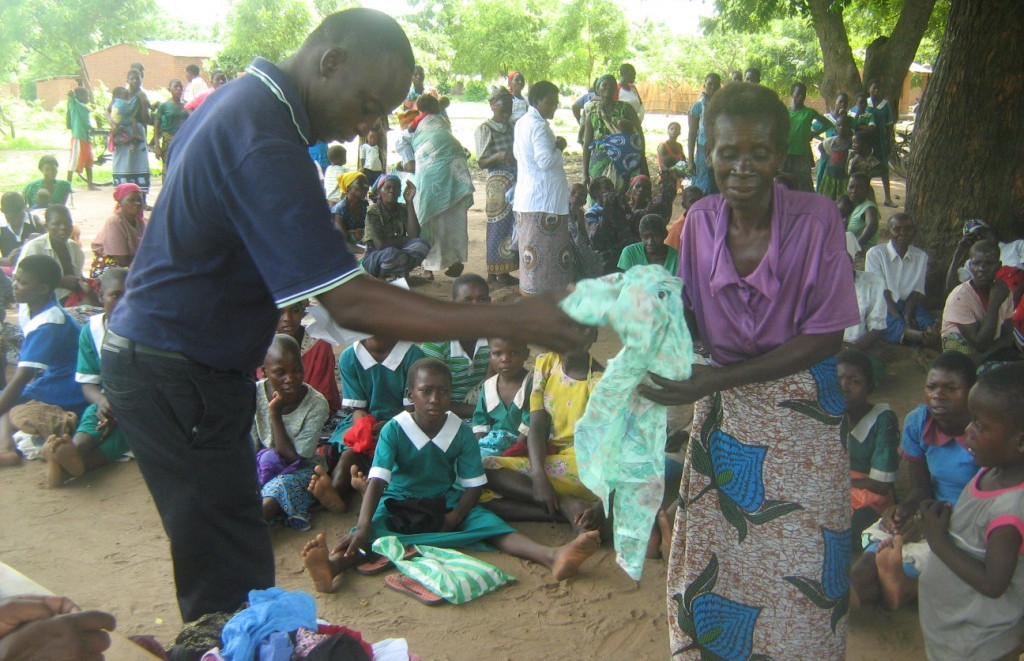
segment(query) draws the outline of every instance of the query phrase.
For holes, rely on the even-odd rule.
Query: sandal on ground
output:
[[[393,574],[385,577],[385,582],[388,587],[398,592],[410,596],[427,605],[437,605],[445,602],[444,598],[437,595],[429,590],[419,582],[409,577],[402,574]]]
[[[359,565],[355,568],[356,572],[362,575],[373,575],[378,574],[387,570],[393,568],[393,563],[385,556],[378,556],[376,559]],[[404,553],[403,560],[408,560],[418,554],[415,548],[410,548]]]

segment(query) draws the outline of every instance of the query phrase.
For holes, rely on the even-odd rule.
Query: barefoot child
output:
[[[78,477],[118,459],[129,449],[102,388],[100,372],[100,351],[111,314],[123,296],[128,269],[114,266],[106,270],[100,279],[101,298],[104,312],[91,317],[79,334],[77,366],[74,380],[81,385],[83,394],[90,404],[83,414],[73,438],[69,435],[49,436],[42,454],[48,463],[48,485],[57,488],[70,478]]]
[[[932,554],[919,581],[919,615],[928,658],[937,661],[968,659],[1016,660],[1022,650],[1024,613],[1024,485],[1024,366],[1020,363],[995,368],[980,375],[968,398],[972,421],[967,429],[967,447],[982,468],[963,490],[955,506],[933,501],[922,503],[918,518]]]
[[[530,415],[528,402],[532,386],[531,372],[524,367],[530,353],[527,342],[502,338],[491,338],[489,342],[491,369],[496,374],[485,381],[473,418],[473,431],[478,439],[482,456],[498,456],[515,443],[525,444],[529,426]]]
[[[424,355],[442,360],[451,370],[452,376],[451,410],[463,420],[470,420],[474,414],[481,384],[490,374],[490,354],[487,338],[467,338],[448,342],[429,342],[421,345]],[[454,303],[490,304],[489,288],[485,279],[474,273],[465,273],[455,279],[452,285],[451,298]]]
[[[883,512],[894,504],[894,485],[898,470],[899,421],[887,404],[871,404],[867,399],[874,389],[873,369],[869,356],[856,350],[846,350],[837,355],[837,373],[840,387],[845,398],[845,425],[849,431],[846,442],[850,463],[852,525],[852,543],[855,550],[860,552],[862,531],[876,521]]]
[[[373,336],[357,342],[343,351],[338,363],[344,396],[342,406],[353,410],[335,429],[330,441],[340,453],[340,460],[332,472],[330,481],[341,500],[340,510],[352,492],[352,471],[354,466],[361,472],[368,472],[373,456],[372,447],[385,424],[408,407],[409,402],[405,397],[407,377],[411,366],[425,354],[416,344],[394,340],[379,336]],[[362,436],[370,435],[369,443],[356,443],[349,432],[358,432],[364,423],[358,422],[363,418],[371,418],[371,427],[361,431]],[[324,488],[321,470],[317,471],[313,486],[319,490]],[[332,497],[329,501],[319,498],[330,509],[337,504]]]
[[[24,336],[17,370],[0,396],[0,466],[12,466],[20,464],[20,456],[14,448],[13,436],[19,429],[11,417],[12,409],[21,405],[37,402],[58,407],[77,416],[81,415],[87,404],[81,389],[74,379],[80,325],[57,303],[55,291],[60,282],[62,273],[60,265],[52,258],[44,255],[31,255],[21,259],[14,275],[13,288],[16,301],[25,305],[20,319]]]
[[[865,552],[851,570],[851,599],[854,604],[881,603],[886,609],[897,610],[917,596],[916,584],[926,552],[914,514],[922,501],[934,499],[952,504],[977,470],[977,465],[965,446],[965,430],[970,420],[968,393],[976,380],[975,366],[969,358],[956,352],[945,352],[934,360],[924,382],[926,403],[906,415],[899,453],[908,463],[912,490],[899,503],[885,510],[880,520],[867,529]]]
[[[505,553],[539,563],[551,569],[554,580],[567,579],[600,545],[597,531],[581,534],[563,547],[544,546],[522,534],[491,513],[477,505],[486,478],[480,460],[479,448],[470,428],[448,409],[452,384],[449,368],[439,360],[427,358],[417,361],[409,372],[409,395],[415,410],[398,415],[383,428],[370,471],[365,480],[365,491],[357,525],[330,553],[323,534],[307,544],[301,554],[317,591],[333,592],[333,580],[341,571],[360,562],[374,538],[395,534],[403,544],[423,544],[443,547],[484,548],[481,542],[493,545]],[[416,525],[406,512],[429,513],[428,520]]]
[[[319,460],[316,452],[320,431],[328,415],[328,404],[321,394],[303,382],[304,373],[299,345],[291,336],[277,334],[265,356],[263,368],[266,377],[256,383],[256,411],[252,434],[259,450],[256,459],[265,520],[271,521],[283,516],[286,525],[299,531],[309,530],[309,509],[316,497],[307,489]]]
[[[491,488],[501,497],[486,502],[487,507],[507,520],[534,521],[565,520],[579,530],[597,530],[603,511],[601,503],[580,483],[573,444],[575,424],[583,414],[590,395],[603,373],[603,368],[588,352],[597,336],[597,329],[590,329],[584,344],[575,351],[562,355],[551,353],[539,355],[535,363],[530,404],[530,422],[527,443],[528,456],[488,457],[484,463]]]

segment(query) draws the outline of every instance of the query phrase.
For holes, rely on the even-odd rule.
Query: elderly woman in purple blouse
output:
[[[844,327],[855,324],[858,317],[852,274],[844,257],[844,227],[834,204],[822,196],[788,190],[772,182],[787,151],[788,112],[773,91],[757,85],[736,83],[715,94],[705,112],[708,154],[721,194],[708,196],[689,209],[681,240],[679,266],[687,307],[694,313],[698,335],[711,357],[711,367],[695,368],[691,380],[676,382],[652,376],[656,386],[643,389],[645,396],[664,405],[695,403],[695,416],[672,539],[667,586],[672,652],[686,659],[807,658],[844,659],[849,590],[850,533],[848,460],[840,431],[844,407],[832,356],[840,349]]]

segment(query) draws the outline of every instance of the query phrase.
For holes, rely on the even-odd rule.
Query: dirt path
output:
[[[348,575],[337,594],[316,597],[320,617],[358,629],[370,640],[406,636],[415,652],[428,660],[527,659],[665,659],[668,651],[664,588],[665,568],[663,560],[648,561],[642,581],[635,585],[615,564],[613,551],[606,545],[573,580],[556,584],[542,567],[496,553],[479,555],[517,577],[517,582],[466,606],[427,607],[385,588],[383,578]],[[125,634],[150,633],[169,644],[179,627],[167,541],[135,463],[116,464],[58,491],[44,488],[44,465],[33,461],[20,468],[3,470],[0,489],[7,506],[0,509],[0,558],[55,591],[73,596],[83,607],[101,607],[115,613]],[[923,659],[922,644],[914,608],[896,614],[868,611],[852,614],[848,659]],[[316,514],[310,533],[297,533],[278,527],[273,530],[278,584],[285,589],[311,590],[297,552],[318,531],[334,540],[355,523],[355,514]],[[920,402],[927,355],[919,351],[893,351],[886,376],[874,399],[889,402],[901,418]],[[85,249],[113,207],[110,188],[96,192],[75,189],[72,212]],[[476,203],[470,212],[469,271],[485,273],[483,189],[478,181]],[[519,527],[546,543],[563,543],[571,537],[566,525],[526,524]],[[452,280],[439,274],[437,281],[415,289],[433,297],[446,298]],[[618,341],[605,331],[593,352],[605,361],[618,350]],[[516,297],[512,290],[504,289],[492,293],[498,303]],[[674,410],[673,417],[686,419],[688,411]],[[894,192],[902,198],[902,182],[894,183]],[[578,169],[570,175],[570,181],[579,180]]]

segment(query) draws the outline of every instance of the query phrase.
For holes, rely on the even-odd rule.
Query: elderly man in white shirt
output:
[[[857,270],[854,266],[855,287],[860,321],[857,325],[849,327],[844,331],[844,342],[852,348],[865,352],[886,334],[887,326],[887,311],[885,295],[885,284],[881,276],[876,273]],[[847,250],[850,256],[851,262],[856,259],[860,246],[855,235],[847,231]]]
[[[574,267],[568,223],[569,219],[568,184],[563,164],[562,150],[566,147],[566,139],[555,136],[548,122],[554,115],[559,103],[559,90],[552,82],[540,81],[531,86],[528,96],[530,107],[526,114],[515,124],[513,152],[518,164],[518,179],[513,206],[516,222],[520,260],[520,290],[525,295],[562,290],[574,280]]]
[[[929,339],[928,334],[935,334],[937,323],[935,318],[922,304],[924,299],[925,279],[927,271],[928,255],[921,249],[911,245],[915,231],[914,220],[904,212],[890,218],[887,225],[891,239],[888,243],[870,248],[865,256],[865,271],[880,275],[885,283],[884,297],[887,309],[887,322],[886,339],[892,343],[922,343]]]

